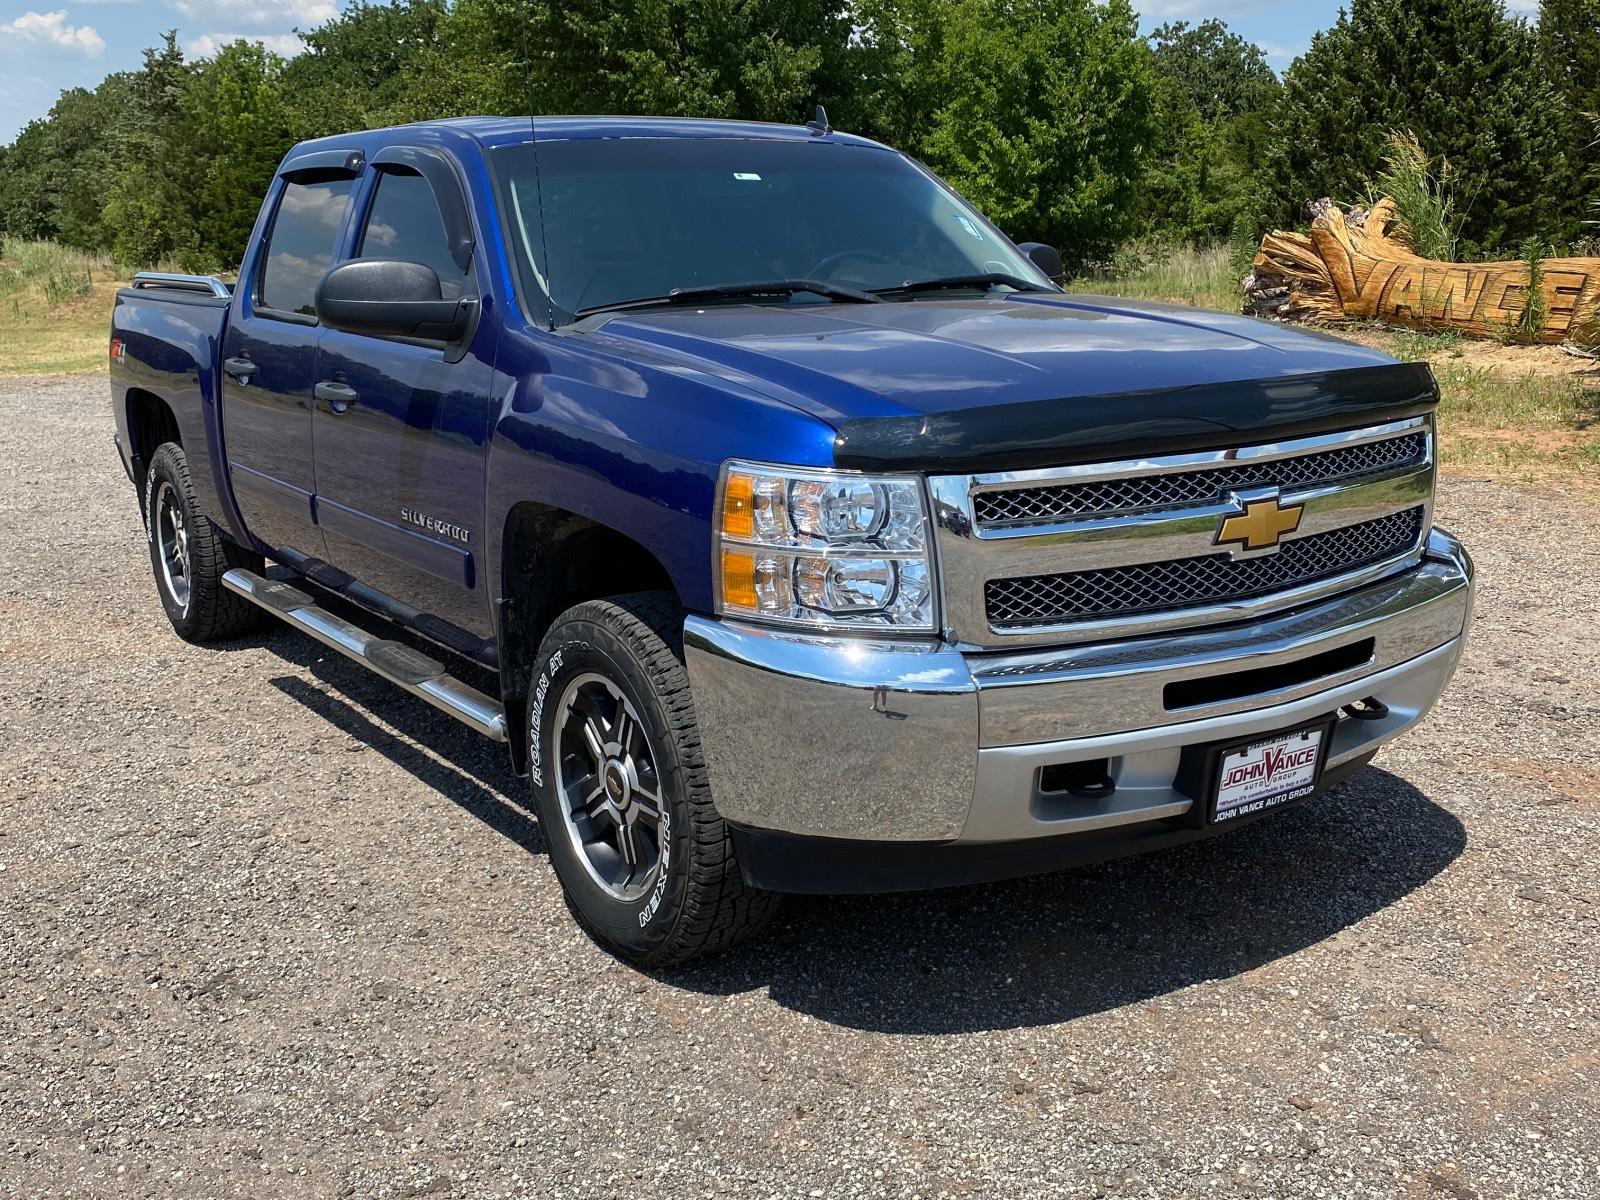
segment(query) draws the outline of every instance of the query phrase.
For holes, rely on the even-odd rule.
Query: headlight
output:
[[[806,626],[858,627],[927,632],[935,629],[934,599],[928,551],[928,526],[921,482],[915,477],[872,477],[822,470],[775,467],[732,461],[723,468],[718,494],[717,599],[719,612]]]

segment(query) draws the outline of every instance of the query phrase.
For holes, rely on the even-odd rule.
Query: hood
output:
[[[1017,294],[1001,298],[934,299],[882,304],[721,305],[611,313],[579,326],[599,338],[624,341],[752,385],[829,423],[840,433],[835,449],[841,465],[928,468],[989,461],[1010,468],[1063,461],[1062,449],[1076,447],[1092,457],[1113,446],[1171,449],[1243,434],[1300,432],[1356,422],[1391,407],[1397,416],[1433,402],[1429,372],[1343,340],[1270,323],[1189,308],[1071,295]]]

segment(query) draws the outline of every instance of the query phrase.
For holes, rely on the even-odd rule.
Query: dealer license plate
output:
[[[1306,796],[1315,790],[1326,726],[1318,726],[1271,737],[1225,753],[1221,758],[1212,820],[1217,823],[1268,809]]]

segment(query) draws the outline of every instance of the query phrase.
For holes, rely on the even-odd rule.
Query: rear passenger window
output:
[[[458,299],[469,290],[470,268],[465,272],[452,257],[443,218],[429,182],[420,175],[386,170],[381,174],[358,252],[359,258],[398,260],[420,263],[433,269],[439,278],[444,299]]]
[[[277,208],[257,290],[257,303],[262,307],[289,313],[314,314],[313,298],[316,286],[331,265],[345,206],[354,182],[349,177],[311,182],[290,181],[286,185]]]

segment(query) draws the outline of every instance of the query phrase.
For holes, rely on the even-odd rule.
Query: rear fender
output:
[[[141,423],[134,418],[139,406],[152,398],[168,409],[187,458],[198,507],[242,545],[249,539],[226,482],[223,431],[220,416],[220,374],[218,356],[230,302],[224,298],[176,292],[124,289],[118,291],[112,316],[111,336],[122,344],[120,352],[112,356],[110,377],[120,443],[125,447],[125,461],[137,487],[157,446],[141,444]]]

